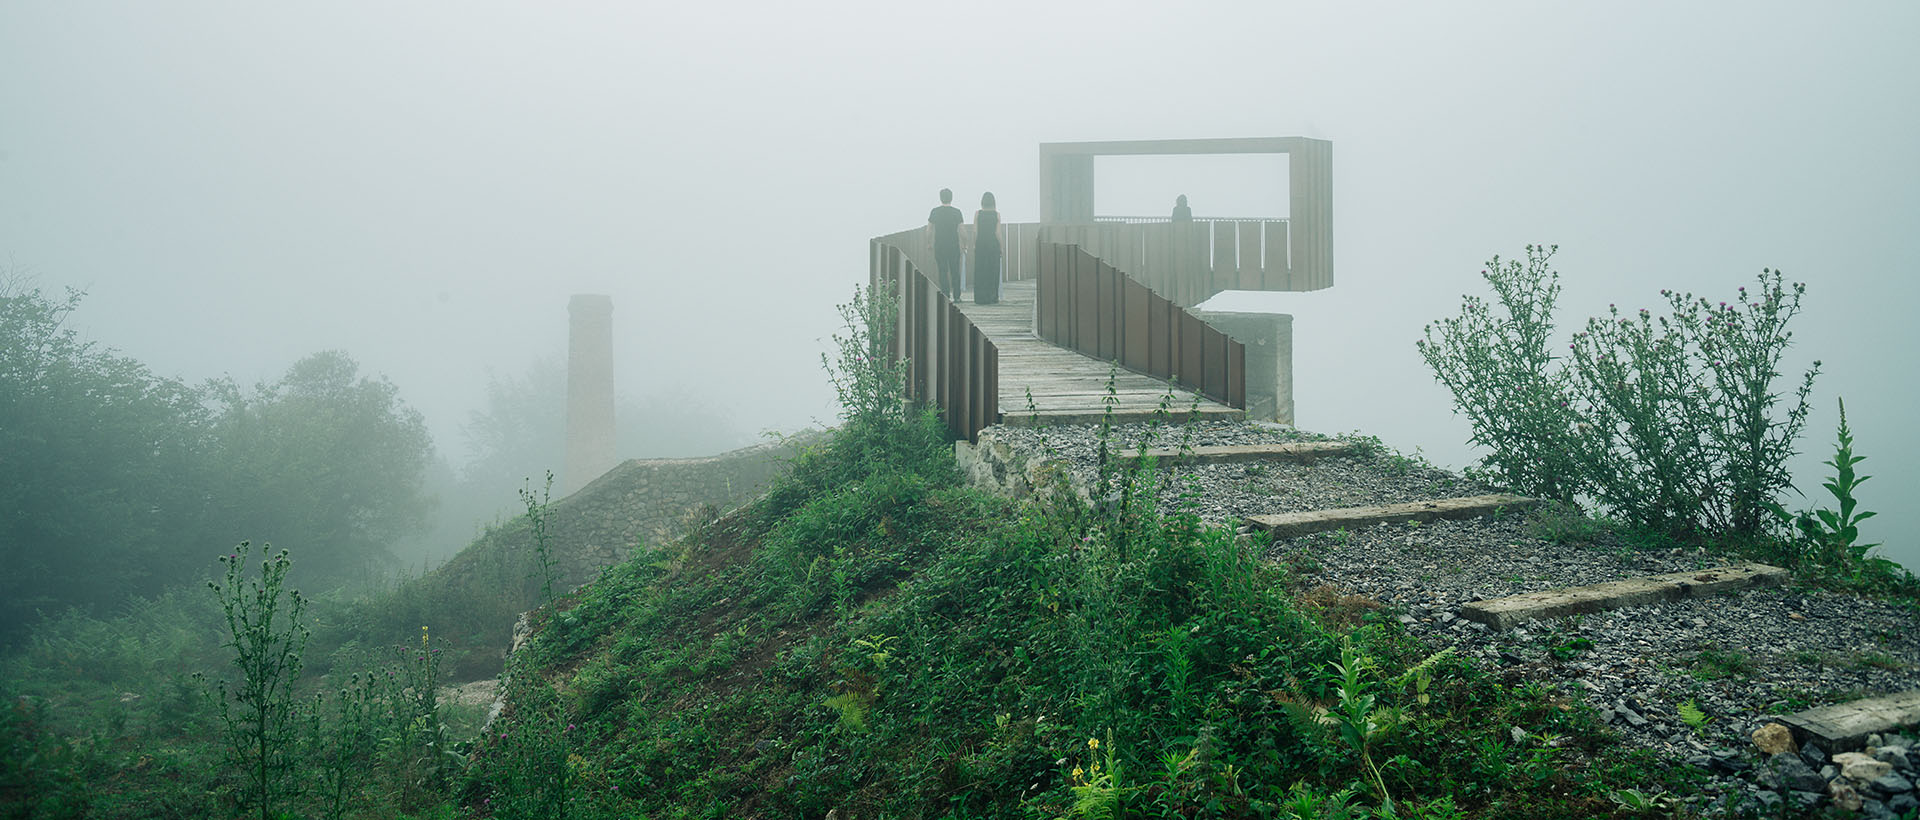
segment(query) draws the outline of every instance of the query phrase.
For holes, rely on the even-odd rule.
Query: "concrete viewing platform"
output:
[[[1042,340],[1033,333],[1037,283],[1030,281],[1003,282],[1000,301],[991,305],[974,304],[969,291],[958,303],[963,313],[993,342],[999,352],[998,401],[1003,423],[1010,425],[1098,423],[1105,412],[1109,376],[1113,378],[1115,422],[1143,421],[1150,419],[1168,393],[1168,382],[1122,368]],[[1246,412],[1200,397],[1198,411],[1203,419],[1243,419]],[[1174,387],[1171,409],[1176,419],[1184,418],[1196,398],[1192,391]]]

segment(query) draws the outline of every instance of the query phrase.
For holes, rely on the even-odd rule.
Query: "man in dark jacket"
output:
[[[939,193],[941,204],[930,212],[928,219],[928,230],[932,237],[932,244],[937,270],[937,282],[942,291],[953,297],[958,297],[961,289],[960,258],[961,254],[960,229],[964,221],[964,213],[951,205],[953,191],[943,188]]]

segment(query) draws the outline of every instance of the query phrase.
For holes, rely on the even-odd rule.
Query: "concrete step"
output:
[[[1783,583],[1790,576],[1786,570],[1758,563],[1743,563],[1700,570],[1632,578],[1592,585],[1543,591],[1466,604],[1459,610],[1462,617],[1486,624],[1496,630],[1504,630],[1524,621],[1603,611],[1689,597],[1698,597],[1750,587],[1773,586]]]
[[[1893,732],[1905,727],[1920,724],[1920,689],[1811,709],[1775,719],[1792,730],[1796,741],[1804,745],[1810,742],[1830,753],[1859,750],[1865,746],[1868,735]]]
[[[1277,539],[1340,529],[1353,529],[1384,523],[1472,518],[1492,514],[1500,510],[1522,510],[1538,505],[1540,500],[1522,496],[1496,494],[1384,505],[1253,516],[1244,519],[1245,525],[1272,533]]]
[[[1350,455],[1357,449],[1355,443],[1342,441],[1313,441],[1276,444],[1199,446],[1186,453],[1174,448],[1154,448],[1147,451],[1144,456],[1155,458],[1160,466],[1225,464],[1255,462],[1307,462],[1328,457]],[[1133,460],[1141,456],[1137,453],[1127,453],[1126,458]]]

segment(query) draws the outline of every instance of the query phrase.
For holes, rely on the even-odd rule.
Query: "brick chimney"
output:
[[[564,469],[560,479],[560,496],[568,495],[601,476],[616,465],[611,320],[612,307],[610,295],[575,294],[569,302],[570,330]]]

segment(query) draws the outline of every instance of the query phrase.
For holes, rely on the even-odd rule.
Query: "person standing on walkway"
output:
[[[1171,216],[1171,220],[1176,223],[1185,222],[1191,222],[1192,218],[1192,213],[1188,203],[1186,195],[1182,194],[1177,196],[1176,203]]]
[[[1003,257],[1001,220],[996,208],[995,197],[990,191],[982,195],[980,210],[976,211],[973,261],[974,295],[976,304],[993,304],[998,302],[1002,272],[1001,267]]]
[[[930,212],[928,219],[928,230],[932,238],[932,244],[937,270],[937,286],[950,297],[957,298],[961,291],[960,265],[961,250],[960,229],[964,222],[964,213],[951,205],[953,194],[951,190],[943,188],[939,193],[941,204]]]

